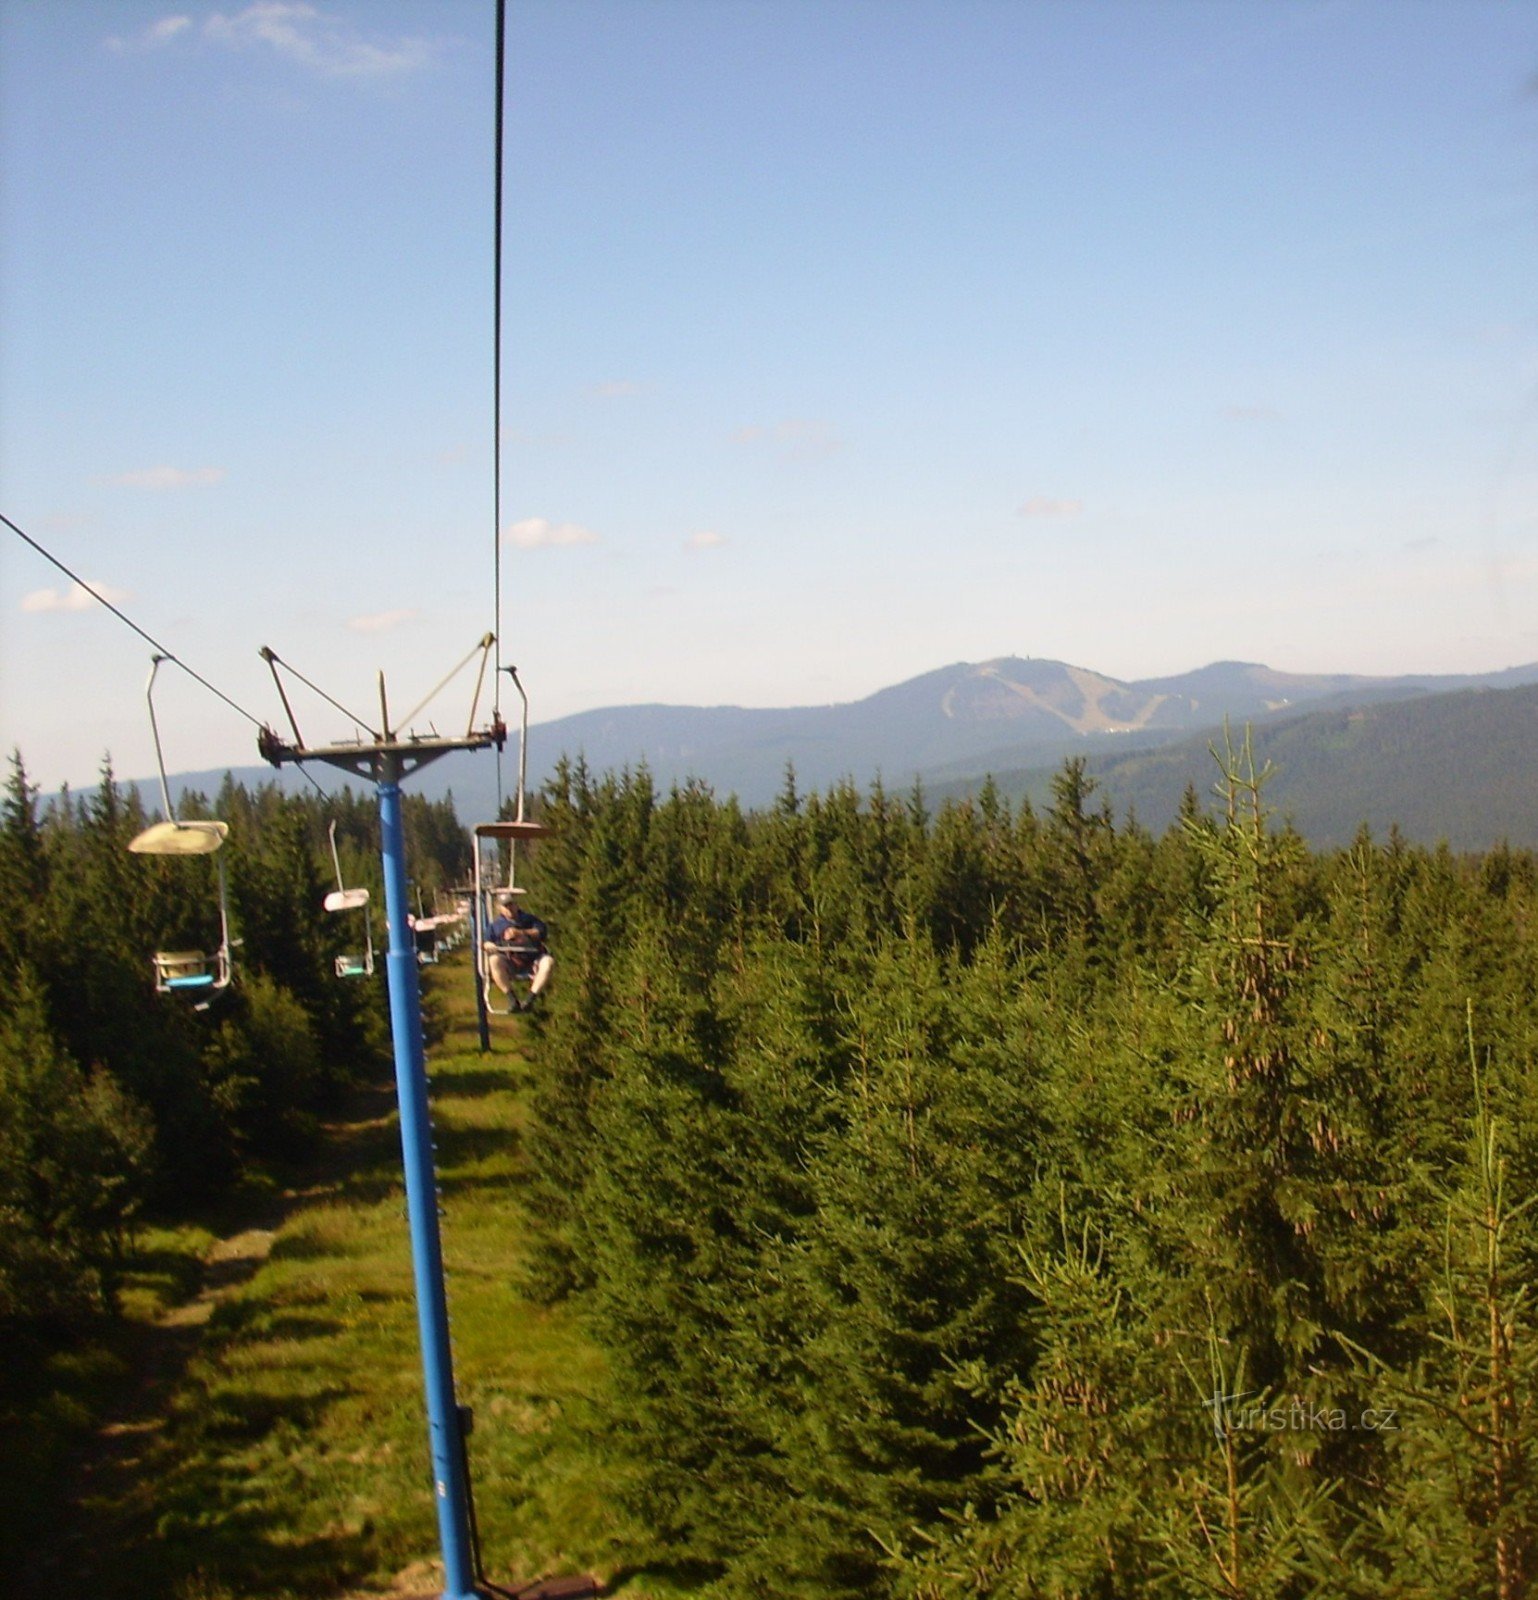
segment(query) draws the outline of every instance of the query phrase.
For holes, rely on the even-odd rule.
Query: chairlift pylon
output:
[[[365,887],[347,888],[344,883],[336,840],[336,820],[332,819],[328,830],[330,846],[338,888],[324,896],[323,907],[327,913],[345,913],[359,910],[363,912],[364,945],[361,954],[355,951],[342,953],[335,958],[335,971],[338,978],[351,978],[372,976],[374,969],[369,890]]]
[[[381,873],[388,942],[385,959],[413,1279],[436,1507],[444,1569],[444,1600],[475,1600],[480,1593],[470,1556],[470,1511],[463,1436],[468,1421],[456,1398],[443,1269],[443,1257],[418,975],[412,953],[401,782],[450,752],[502,747],[506,729],[494,710],[489,725],[478,729],[473,701],[467,731],[458,737],[419,736],[410,729],[392,731],[381,673],[380,678],[381,725],[366,742],[306,746],[281,683],[277,655],[264,646],[262,656],[269,664],[295,736],[290,744],[265,724],[258,732],[258,751],[273,765],[316,760],[364,777],[374,785],[379,811]],[[478,647],[483,663],[495,637],[487,634]]]
[[[232,945],[237,942],[230,939],[226,878],[222,858],[215,858],[220,935],[218,947],[210,953],[199,950],[155,951],[152,956],[157,992],[183,995],[193,1001],[195,1009],[206,1009],[213,995],[229,986],[233,976]],[[168,656],[154,654],[146,692],[160,778],[164,819],[147,827],[128,844],[131,853],[167,856],[204,855],[218,853],[228,834],[228,824],[218,820],[177,820],[172,806],[152,694],[160,663]]]

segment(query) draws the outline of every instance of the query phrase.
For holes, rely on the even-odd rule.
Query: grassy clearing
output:
[[[437,1551],[393,1093],[378,1093],[332,1131],[319,1169],[272,1214],[221,1239],[188,1231],[149,1238],[125,1300],[133,1323],[171,1369],[160,1391],[146,1390],[144,1415],[121,1425],[130,1444],[86,1479],[80,1532],[65,1535],[57,1561],[42,1563],[33,1585],[66,1578],[105,1600],[153,1594],[196,1600],[302,1597],[437,1586],[431,1562]],[[497,1018],[492,1053],[481,1055],[473,1029],[473,994],[467,969],[447,963],[430,974],[449,1032],[430,1060],[451,1320],[460,1399],[475,1408],[472,1465],[487,1571],[500,1582],[570,1569],[612,1570],[621,1535],[582,1449],[575,1419],[603,1394],[603,1368],[569,1315],[521,1302],[515,1286],[524,1233],[519,1200],[527,1065],[518,1047],[529,1022]],[[135,1351],[107,1352],[106,1386],[132,1380]]]

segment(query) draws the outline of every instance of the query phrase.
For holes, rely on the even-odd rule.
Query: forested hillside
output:
[[[1535,1580],[1535,1312],[1532,1303],[1538,863],[1505,849],[1474,860],[1367,836],[1328,854],[1273,826],[1247,751],[1228,751],[1215,821],[1194,800],[1161,836],[1112,823],[1079,762],[1058,773],[1047,809],[1011,808],[993,790],[929,814],[921,798],[837,788],[748,815],[697,787],[658,793],[645,774],[599,780],[566,766],[548,791],[537,886],[560,956],[556,1002],[538,1047],[539,1292],[579,1305],[613,1365],[617,1409],[594,1423],[601,1473],[652,1532],[636,1562],[676,1564],[719,1596],[1103,1597],[1521,1596]]]
[[[1429,844],[1445,840],[1456,850],[1483,850],[1502,841],[1529,849],[1538,847],[1538,688],[1528,686],[1432,694],[1259,721],[1252,732],[1257,759],[1277,769],[1266,793],[1275,815],[1291,820],[1314,846],[1345,847],[1365,821],[1384,834],[1394,826],[1412,841]],[[1130,811],[1160,831],[1176,817],[1184,791],[1210,767],[1211,732],[1160,748],[1089,757],[1088,769],[1119,816]],[[1056,767],[1051,762],[1026,771],[1012,763],[992,767],[994,782],[1003,794],[1045,801]],[[976,767],[970,777],[931,786],[938,797],[976,793],[984,777]]]

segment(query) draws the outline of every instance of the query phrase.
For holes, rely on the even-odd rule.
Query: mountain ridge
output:
[[[1474,690],[1497,692],[1538,685],[1538,662],[1481,674],[1310,674],[1286,672],[1255,662],[1220,660],[1184,673],[1128,681],[1050,658],[1004,656],[934,668],[853,701],[785,708],[679,706],[661,702],[599,708],[536,724],[530,730],[529,785],[537,789],[562,757],[583,760],[592,772],[647,768],[662,787],[696,778],[750,806],[767,804],[781,791],[788,765],[802,790],[823,789],[849,778],[862,788],[877,780],[902,787],[916,780],[960,793],[990,772],[1018,775],[1056,769],[1067,757],[1083,755],[1097,765],[1211,734],[1225,722],[1263,724],[1308,713],[1435,699]],[[423,770],[412,787],[436,799],[451,790],[466,821],[493,815],[508,782],[485,755],[453,755]],[[179,774],[174,787],[217,790],[224,769]],[[272,768],[235,768],[241,782],[275,778]],[[501,765],[516,771],[516,734]],[[294,769],[284,769],[283,784],[306,782]],[[151,805],[158,784],[138,784]],[[324,787],[341,788],[337,774]]]
[[[1262,794],[1275,819],[1295,826],[1314,848],[1343,848],[1365,827],[1379,839],[1394,830],[1413,842],[1475,852],[1503,843],[1538,850],[1538,685],[1525,684],[1506,689],[1480,685],[1463,690],[1312,710],[1249,725],[1253,755],[1266,776]],[[1131,815],[1157,833],[1174,821],[1188,787],[1216,811],[1217,738],[1200,734],[1157,748],[1091,757],[1085,764],[1099,794],[1119,819]],[[997,791],[1016,802],[1048,803],[1055,766],[989,772]],[[982,781],[973,776],[936,784],[928,791],[935,802],[973,795]]]

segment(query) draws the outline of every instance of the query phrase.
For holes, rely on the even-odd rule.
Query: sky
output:
[[[0,511],[240,709],[167,666],[155,700],[170,771],[256,763],[253,719],[282,724],[262,645],[366,716],[383,672],[394,711],[411,708],[493,627],[527,688],[535,723],[594,707],[645,702],[779,706],[847,701],[951,662],[1037,655],[1134,681],[1235,658],[1299,672],[1486,672],[1538,659],[1538,0],[510,0],[507,16],[500,527],[493,496],[494,0],[333,0],[171,5],[124,0],[0,0]],[[144,689],[150,645],[0,526],[0,742],[44,789],[155,772]],[[301,690],[294,701],[307,742],[351,736],[352,724]],[[458,732],[473,684],[464,674],[418,720]]]

